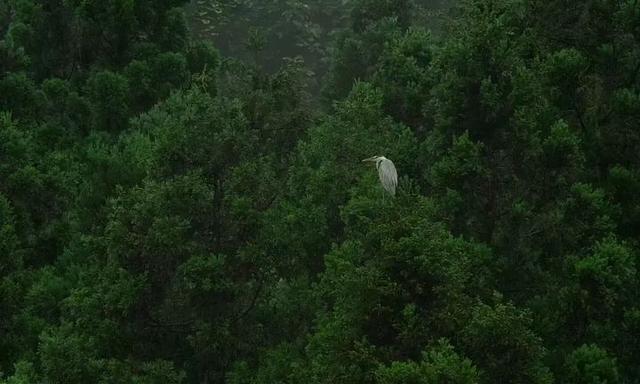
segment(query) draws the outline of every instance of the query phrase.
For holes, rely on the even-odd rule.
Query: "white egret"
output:
[[[395,196],[395,193],[397,185],[397,172],[395,167],[392,161],[383,156],[373,156],[373,157],[362,160],[364,162],[375,162],[378,172],[380,181],[383,187],[387,192],[393,196]]]

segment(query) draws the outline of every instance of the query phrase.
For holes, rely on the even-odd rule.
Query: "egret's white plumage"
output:
[[[397,172],[395,167],[392,161],[383,156],[375,156],[362,161],[376,162],[377,171],[378,169],[379,178],[383,187],[387,192],[394,197],[397,185]]]

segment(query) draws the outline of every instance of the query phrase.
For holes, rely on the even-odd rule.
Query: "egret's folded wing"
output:
[[[388,159],[384,159],[386,160],[381,161],[378,169],[379,173],[379,177],[382,184],[385,190],[387,190],[390,194],[395,195],[395,191],[397,186],[397,172],[395,167],[392,161]]]

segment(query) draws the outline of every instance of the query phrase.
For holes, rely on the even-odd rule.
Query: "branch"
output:
[[[263,286],[263,281],[261,280],[260,279],[258,287],[251,301],[250,305],[235,318],[232,323],[235,324],[241,319],[247,315],[255,306],[257,302],[257,300],[262,290]]]

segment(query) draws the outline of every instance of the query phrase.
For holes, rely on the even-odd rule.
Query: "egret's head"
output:
[[[362,160],[362,162],[375,162],[380,159],[384,157],[382,156],[375,156]]]

